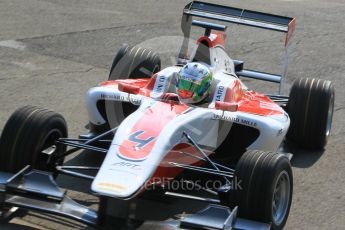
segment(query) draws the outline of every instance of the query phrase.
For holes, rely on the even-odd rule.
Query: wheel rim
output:
[[[328,110],[327,120],[326,133],[326,137],[328,137],[330,133],[332,125],[334,105],[334,94],[332,93]]]
[[[272,209],[273,221],[276,225],[280,225],[282,223],[286,216],[288,210],[290,199],[290,179],[288,174],[285,170],[279,174],[275,184],[272,202]]]
[[[62,152],[63,148],[62,150],[63,146],[61,145],[56,145],[56,140],[57,140],[63,136],[62,132],[58,129],[52,129],[44,138],[44,139],[41,151],[52,146],[55,146],[55,150],[52,152],[52,156],[55,156],[59,155],[59,152]],[[49,166],[54,167],[55,165],[53,164],[57,163],[55,158],[53,157],[49,160],[51,161],[47,162],[48,158],[46,154],[41,153],[40,155],[40,159],[45,162],[41,162],[45,165],[48,163],[49,163]],[[54,170],[53,167],[52,170]]]

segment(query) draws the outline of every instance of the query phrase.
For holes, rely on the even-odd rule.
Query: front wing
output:
[[[104,222],[107,220],[111,222],[111,219],[105,217],[104,206],[100,205],[100,209],[96,211],[90,208],[81,205],[71,199],[58,187],[50,173],[36,170],[31,170],[29,166],[15,174],[0,172],[0,217],[4,220],[13,215],[18,208],[57,215],[73,219],[99,229],[106,229],[105,226],[113,226],[109,223]],[[154,223],[150,226],[158,230],[162,227],[165,229],[203,229],[207,228],[228,230],[233,229],[252,230],[256,229],[269,230],[270,226],[269,224],[237,218],[237,207],[232,210],[224,206],[210,204],[205,208],[194,214],[191,214],[178,220],[170,220]]]

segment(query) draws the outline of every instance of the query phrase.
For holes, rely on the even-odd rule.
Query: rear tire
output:
[[[146,78],[151,78],[152,75],[160,71],[161,67],[161,60],[157,53],[149,49],[133,46],[123,45],[118,51],[114,58],[110,71],[109,75],[108,80],[127,79]],[[108,130],[112,127],[118,126],[123,120],[125,118],[136,110],[139,107],[130,103],[107,101],[99,101],[97,105],[98,110],[99,110],[106,122],[104,125],[98,126],[91,123],[91,131],[95,131],[96,133],[100,133],[104,132]]]
[[[242,156],[237,164],[233,184],[233,188],[230,193],[229,200],[230,207],[238,206],[239,210],[239,216],[267,223],[271,223],[271,229],[283,229],[288,217],[292,199],[293,185],[293,180],[291,166],[288,158],[281,154],[253,150],[249,150]]]
[[[65,120],[60,114],[46,109],[42,109],[34,106],[25,106],[15,111],[8,120],[3,130],[0,141],[0,171],[4,171],[14,173],[25,167],[26,165],[30,165],[35,169],[54,172],[55,170],[55,166],[63,163],[63,159],[59,159],[55,158],[66,151],[66,146],[62,145],[55,145],[55,141],[59,138],[67,137],[67,128]],[[42,153],[42,150],[54,145],[56,147],[48,165],[48,156]]]
[[[287,139],[292,142],[295,143],[301,147],[311,149],[323,149],[327,143],[327,140],[331,130],[334,105],[334,85],[329,81],[318,79],[303,78],[295,81],[291,89],[287,110],[291,120],[290,128],[287,134]]]
[[[114,58],[110,71],[108,80],[127,79],[146,78],[150,78],[153,74],[158,72],[161,68],[161,60],[157,53],[149,49],[133,46],[123,45],[118,51]]]

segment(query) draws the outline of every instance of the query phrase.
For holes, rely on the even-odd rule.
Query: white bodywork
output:
[[[155,84],[154,89],[149,97],[130,94],[120,91],[115,87],[97,87],[90,89],[86,97],[87,107],[90,121],[94,124],[100,125],[106,122],[98,111],[96,104],[98,100],[109,100],[129,102],[140,106],[137,111],[128,116],[119,126],[105,159],[95,179],[92,184],[92,190],[102,195],[124,199],[132,197],[142,190],[153,175],[163,159],[169,151],[182,142],[188,142],[183,137],[183,132],[188,133],[200,146],[204,146],[210,149],[216,149],[220,142],[218,135],[221,127],[219,127],[220,121],[228,121],[228,130],[230,130],[232,122],[252,127],[259,130],[260,134],[258,138],[247,148],[250,149],[258,149],[268,151],[277,151],[283,140],[288,129],[290,121],[286,113],[280,116],[262,116],[249,113],[224,111],[215,109],[215,105],[216,97],[220,98],[224,97],[218,87],[226,85],[237,78],[234,72],[234,66],[233,62],[224,51],[222,47],[210,48],[211,60],[211,69],[216,80],[216,86],[213,90],[212,97],[207,108],[197,107],[191,108],[172,119],[160,130],[160,135],[155,138],[155,143],[147,157],[143,160],[137,161],[133,161],[125,159],[118,154],[119,150],[119,145],[125,140],[129,138],[131,128],[143,117],[146,112],[152,110],[157,103],[162,103],[157,101],[164,93],[169,91],[174,85],[174,75],[181,67],[169,67],[159,72]],[[248,89],[243,85],[243,89]]]

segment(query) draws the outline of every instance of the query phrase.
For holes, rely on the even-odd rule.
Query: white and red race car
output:
[[[208,175],[219,178],[222,183],[215,187],[205,186],[204,190],[217,195],[219,199],[204,199],[167,190],[166,195],[216,203],[197,213],[181,220],[179,226],[196,228],[237,229],[282,229],[287,220],[292,199],[293,181],[290,162],[291,154],[282,152],[281,148],[284,143],[299,145],[304,148],[318,149],[325,147],[331,128],[334,103],[334,89],[331,82],[318,79],[299,79],[293,85],[289,96],[261,94],[251,90],[244,85],[240,78],[246,77],[280,83],[287,72],[279,75],[243,69],[243,62],[231,59],[224,49],[226,26],[209,22],[192,20],[197,17],[251,26],[286,33],[285,46],[287,50],[295,25],[296,19],[195,1],[183,8],[182,28],[185,38],[179,55],[178,64],[161,70],[161,61],[156,53],[145,48],[123,46],[115,57],[108,80],[89,90],[86,96],[90,133],[75,139],[67,138],[67,128],[64,120],[60,115],[47,110],[29,106],[17,110],[9,120],[2,134],[0,142],[1,159],[0,170],[13,173],[28,165],[37,169],[70,175],[92,180],[91,190],[99,196],[127,200],[136,197],[152,186],[164,187],[186,171],[192,171],[199,175]],[[41,181],[42,191],[35,190],[35,181],[40,180],[41,171],[29,171],[27,167],[16,174],[2,174],[8,198],[3,201],[4,205],[36,209],[70,217],[95,225],[99,224],[96,214],[84,214],[79,207],[79,212],[72,212],[70,200],[56,190],[52,191]],[[192,105],[182,103],[174,92],[177,74],[184,64],[190,62],[200,62],[209,67],[216,81],[209,96],[202,104]],[[75,172],[70,170],[91,169],[91,167],[82,167],[61,166],[63,158],[80,149],[107,153],[95,177]],[[52,197],[61,201],[58,211],[46,203],[40,203],[18,198],[18,190],[25,191],[27,195]],[[205,28],[205,34],[198,39],[196,49],[188,55],[188,41],[192,25]],[[29,180],[26,184],[18,181],[18,177]],[[215,215],[220,210],[225,212],[223,216]],[[62,209],[65,202],[69,205],[69,209]],[[75,147],[66,151],[66,145]]]

